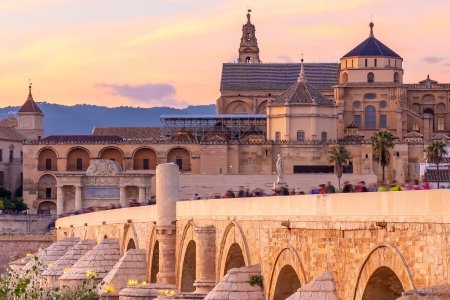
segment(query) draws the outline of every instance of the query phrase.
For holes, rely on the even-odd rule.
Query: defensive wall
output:
[[[443,190],[353,194],[312,195],[187,201],[176,201],[176,211],[171,212],[170,207],[164,204],[165,196],[159,197],[155,206],[125,208],[57,219],[57,239],[62,240],[67,237],[77,237],[101,242],[105,239],[117,238],[122,260],[129,249],[142,249],[145,256],[145,276],[149,283],[170,284],[173,276],[173,289],[180,292],[205,294],[213,288],[230,269],[259,264],[263,278],[263,291],[266,299],[285,299],[299,288],[312,281],[314,277],[328,271],[333,275],[339,299],[397,299],[403,291],[449,283],[449,262],[448,243],[450,227],[450,191]],[[120,299],[153,299],[143,287],[126,287],[126,283],[121,286],[122,290]],[[179,181],[177,177],[172,183],[176,187]],[[127,273],[127,278],[132,280],[133,274]],[[125,292],[136,297],[125,297]]]

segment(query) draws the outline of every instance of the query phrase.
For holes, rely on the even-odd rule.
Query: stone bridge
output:
[[[316,195],[184,201],[178,201],[178,170],[175,164],[162,164],[157,166],[157,205],[98,212],[59,219],[56,224],[58,243],[67,245],[68,250],[90,240],[92,245],[79,252],[71,250],[64,255],[46,259],[54,265],[59,265],[59,269],[47,274],[55,285],[82,280],[86,272],[93,272],[106,282],[101,291],[102,295],[124,299],[154,299],[158,295],[186,299],[205,299],[252,299],[283,300],[295,293],[290,299],[398,299],[412,299],[414,293],[434,295],[448,289],[449,275],[450,190],[440,190],[376,193]],[[327,298],[301,298],[302,288],[310,293],[314,278],[320,279],[323,273],[331,274],[330,279],[333,283],[328,289],[334,295]],[[262,276],[262,287],[248,285],[251,275]],[[448,299],[448,296],[427,299]],[[418,292],[405,292],[425,288]]]

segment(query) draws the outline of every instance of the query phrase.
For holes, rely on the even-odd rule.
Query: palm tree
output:
[[[346,165],[348,160],[350,159],[348,151],[341,145],[338,145],[334,146],[330,149],[329,154],[328,160],[330,164],[334,164],[334,172],[335,174],[338,178],[338,187],[340,190],[340,182],[343,172],[343,166]]]
[[[439,190],[439,182],[440,184],[439,177],[439,164],[441,163],[444,156],[447,155],[446,146],[444,142],[437,140],[429,144],[425,151],[427,160],[431,163],[436,164],[437,170],[437,185]]]
[[[391,156],[389,149],[394,148],[394,135],[390,132],[385,129],[381,129],[377,132],[376,132],[371,136],[370,141],[372,142],[372,146],[373,154],[377,162],[381,165],[382,169],[382,180],[385,181],[385,167],[389,165]]]

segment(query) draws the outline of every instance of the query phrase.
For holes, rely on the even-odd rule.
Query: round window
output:
[[[445,104],[441,103],[437,105],[437,110],[441,112],[445,111]]]
[[[420,108],[421,107],[417,104],[413,104],[412,106],[412,110],[415,112],[419,112]]]
[[[384,101],[380,103],[380,107],[382,108],[386,108],[387,106],[387,102]]]
[[[353,104],[354,108],[356,109],[360,108],[361,103],[359,101],[355,101]]]

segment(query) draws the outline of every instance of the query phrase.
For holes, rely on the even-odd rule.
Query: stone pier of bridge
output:
[[[326,293],[330,299],[422,299],[415,296],[428,293],[430,299],[445,299],[448,295],[450,256],[448,241],[450,237],[450,191],[443,190],[317,195],[178,201],[178,170],[174,164],[160,164],[157,168],[157,205],[126,208],[61,218],[56,223],[58,244],[70,238],[92,241],[92,249],[82,248],[87,253],[65,256],[77,258],[63,264],[56,255],[52,255],[53,265],[64,265],[59,281],[74,280],[89,271],[99,275],[98,281],[105,281],[100,296],[110,299],[137,300],[160,298],[193,299],[264,299],[268,300],[301,299],[305,293]]]

